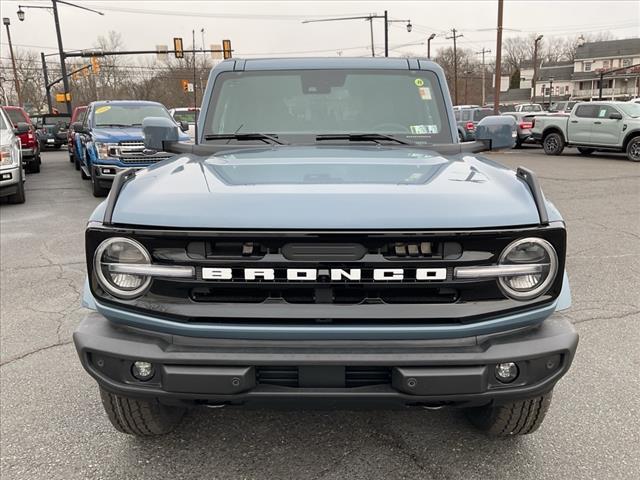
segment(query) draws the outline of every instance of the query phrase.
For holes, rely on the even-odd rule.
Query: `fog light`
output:
[[[507,362],[505,363],[501,363],[496,365],[495,371],[495,375],[498,380],[503,383],[510,383],[514,381],[517,377],[519,372],[516,364],[512,362]]]
[[[1,174],[1,180],[10,180],[12,177],[11,173]]]
[[[154,369],[152,364],[148,362],[142,361],[135,361],[132,367],[132,372],[133,376],[139,380],[144,381],[149,380],[154,374]]]
[[[103,174],[109,174],[107,175],[114,174],[115,174],[115,169],[111,168],[102,168],[101,170]]]

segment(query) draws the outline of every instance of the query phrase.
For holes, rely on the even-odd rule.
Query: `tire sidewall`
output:
[[[557,133],[553,132],[545,136],[543,143],[543,149],[547,155],[559,155],[562,151],[564,147],[564,142],[561,135]]]
[[[640,136],[635,136],[637,137],[632,138],[627,146],[626,152],[627,158],[631,161],[636,162],[640,162]],[[632,157],[632,150],[635,150],[637,153]]]

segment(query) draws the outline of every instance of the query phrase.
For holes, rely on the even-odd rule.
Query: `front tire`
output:
[[[26,198],[25,191],[24,183],[21,178],[19,181],[17,190],[15,194],[9,196],[8,198],[8,202],[12,204],[20,204],[25,203]]]
[[[545,136],[543,142],[543,147],[545,154],[550,155],[560,155],[564,149],[565,145],[564,141],[562,137],[559,133],[550,133]]]
[[[92,169],[91,174],[92,192],[94,197],[100,198],[101,197],[106,197],[109,192],[109,189],[106,189],[100,186],[95,174],[93,170]]]
[[[41,162],[39,158],[40,157],[35,157],[27,166],[26,171],[29,173],[39,173],[40,171],[40,166]]]
[[[550,405],[552,397],[552,391],[535,398],[516,401],[502,405],[471,408],[466,411],[467,416],[471,423],[481,430],[491,436],[509,436],[530,434],[537,430],[543,422]]]
[[[144,437],[162,435],[170,432],[179,425],[185,412],[185,408],[164,405],[155,400],[146,400],[118,395],[107,391],[100,388],[100,395],[104,409],[110,421],[116,430],[126,434]]]
[[[640,162],[640,136],[637,136],[630,140],[627,146],[626,153],[629,160],[636,162]]]

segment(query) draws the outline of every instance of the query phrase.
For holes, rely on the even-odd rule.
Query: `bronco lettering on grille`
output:
[[[402,268],[371,269],[364,271],[368,274],[363,279],[363,269],[358,268],[346,269],[333,268],[329,269],[298,268],[294,269],[254,268],[247,268],[234,270],[230,268],[220,268],[202,267],[202,278],[206,280],[230,281],[234,280],[257,281],[273,281],[277,280],[298,281],[317,281],[320,276],[335,281],[357,282],[362,280],[369,281],[401,281],[405,280],[428,281],[441,281],[447,279],[447,268],[417,268],[409,274]]]

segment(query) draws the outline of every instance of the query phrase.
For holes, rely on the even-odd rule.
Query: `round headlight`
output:
[[[138,242],[131,239],[120,237],[114,237],[103,241],[96,250],[94,258],[94,269],[100,285],[109,293],[119,298],[130,299],[140,295],[146,290],[152,279],[148,276],[130,273],[113,272],[110,265],[119,264],[151,265],[151,258],[145,247]]]
[[[544,294],[550,287],[556,277],[558,266],[557,254],[553,246],[546,240],[532,237],[517,240],[508,245],[500,255],[499,265],[532,265],[538,267],[534,273],[500,277],[498,281],[501,288],[506,295],[517,300],[529,300]]]

